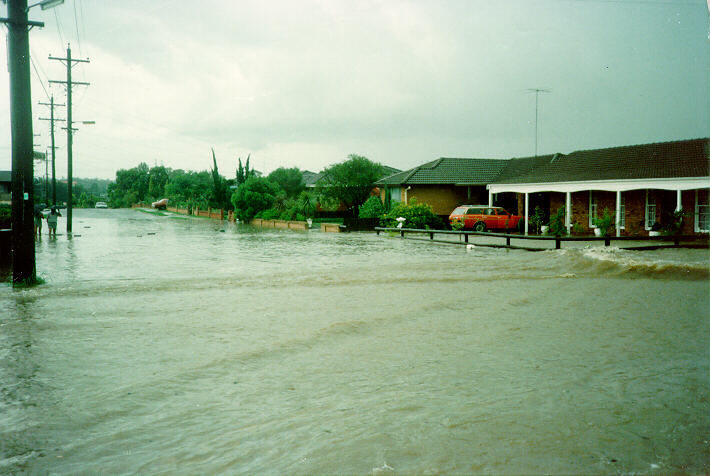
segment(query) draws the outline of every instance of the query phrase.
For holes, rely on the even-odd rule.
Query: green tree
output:
[[[303,176],[301,172],[298,168],[288,168],[280,167],[270,173],[267,177],[271,181],[278,184],[284,191],[288,197],[295,197],[306,188],[303,182]]]
[[[125,207],[137,202],[145,200],[148,193],[150,177],[148,165],[144,163],[140,163],[137,167],[130,169],[121,169],[116,172],[116,181],[108,186],[109,201],[112,207]],[[135,199],[135,202],[127,203],[127,197],[130,192],[130,199]]]
[[[165,187],[165,195],[173,204],[191,208],[195,207],[206,208],[212,196],[212,188],[213,182],[212,177],[207,171],[197,172],[179,169],[170,171],[168,182]]]
[[[169,177],[169,170],[163,166],[154,166],[149,171],[149,176],[148,195],[149,197],[157,200],[162,198],[165,193],[165,185],[167,184]]]
[[[326,201],[338,201],[351,211],[366,201],[370,195],[374,182],[383,176],[384,170],[382,165],[374,162],[365,157],[351,154],[346,161],[331,166],[323,170],[321,179],[317,183],[316,189],[319,196]]]
[[[262,177],[251,177],[232,194],[231,200],[234,207],[236,217],[242,221],[248,221],[255,217],[259,212],[269,209],[273,206],[277,196],[281,190],[278,185]]]
[[[212,196],[210,202],[210,206],[217,208],[229,208],[227,198],[227,187],[225,179],[219,175],[214,149],[212,149],[213,167],[210,171],[212,182]]]

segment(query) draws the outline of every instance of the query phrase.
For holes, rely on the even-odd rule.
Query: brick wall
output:
[[[449,215],[453,209],[462,204],[488,204],[488,193],[484,186],[470,186],[471,194],[469,198],[469,191],[467,186],[442,185],[438,186],[430,186],[422,185],[420,186],[411,186],[411,189],[406,192],[408,203],[414,198],[420,203],[425,203],[431,205],[436,215]]]

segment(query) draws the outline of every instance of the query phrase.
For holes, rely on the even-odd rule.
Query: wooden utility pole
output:
[[[68,170],[67,224],[67,234],[72,233],[73,172],[72,156],[73,140],[73,132],[72,109],[72,85],[88,85],[91,83],[83,82],[72,82],[71,71],[75,63],[88,63],[89,59],[72,59],[70,46],[68,45],[66,58],[50,57],[48,59],[61,61],[66,65],[67,71],[67,81],[48,81],[51,83],[60,83],[66,85],[67,95],[67,148]]]
[[[8,18],[0,19],[7,26],[8,64],[10,80],[10,98],[12,153],[12,183],[11,187],[12,215],[12,252],[13,284],[27,283],[32,285],[36,280],[34,225],[33,142],[30,76],[29,30],[33,26],[44,26],[41,22],[28,22],[28,7],[27,0],[8,0]]]
[[[50,118],[38,118],[41,120],[49,120],[50,124],[51,136],[52,164],[51,168],[52,172],[52,199],[51,204],[56,206],[56,181],[55,158],[55,149],[57,148],[55,145],[55,129],[54,125],[55,121],[64,121],[64,119],[55,118],[54,113],[54,107],[63,107],[65,104],[55,104],[53,95],[52,95],[49,103],[38,103],[41,105],[45,105],[50,106]]]

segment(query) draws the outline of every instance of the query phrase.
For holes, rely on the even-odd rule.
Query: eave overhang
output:
[[[645,189],[686,190],[710,188],[710,177],[686,177],[681,178],[638,179],[620,180],[610,180],[566,182],[490,184],[486,188],[492,193],[514,192],[521,193],[554,192],[574,192],[591,190],[612,191],[612,192]]]

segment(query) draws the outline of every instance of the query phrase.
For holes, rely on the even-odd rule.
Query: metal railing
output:
[[[398,228],[374,227],[378,235],[382,232],[397,233],[403,238],[408,234],[424,234],[429,235],[429,240],[434,241],[453,244],[470,244],[470,237],[476,236],[505,239],[505,244],[476,243],[477,246],[501,247],[534,250],[544,250],[553,248],[543,248],[511,245],[511,240],[530,240],[550,242],[554,241],[555,249],[561,249],[562,242],[604,242],[604,246],[611,246],[611,242],[655,242],[659,244],[651,244],[641,247],[632,247],[627,249],[668,247],[673,246],[678,247],[692,243],[694,247],[707,247],[710,243],[710,235],[673,235],[651,236],[596,236],[592,235],[578,236],[525,235],[519,234],[467,231]],[[463,237],[463,241],[441,240],[434,240],[435,235],[454,235]],[[672,243],[672,245],[663,243]]]

